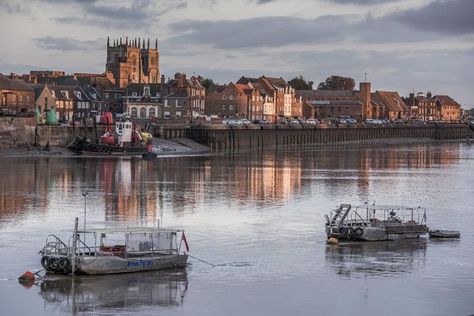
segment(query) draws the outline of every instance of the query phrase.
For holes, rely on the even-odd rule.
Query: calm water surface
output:
[[[131,159],[0,158],[0,315],[100,314],[187,315],[302,315],[326,314],[443,315],[466,315],[474,313],[474,145],[466,143],[436,143],[428,144],[363,147],[337,147],[245,155],[197,157],[172,157],[150,162]],[[213,267],[190,258],[190,265],[185,272],[166,272],[78,278],[74,283],[67,277],[51,277],[28,288],[17,283],[16,278],[26,270],[40,270],[38,250],[42,248],[46,234],[72,228],[75,215],[83,220],[83,191],[89,192],[87,218],[90,226],[154,225],[161,218],[165,226],[183,227],[186,231],[192,254],[217,265]],[[428,224],[433,228],[459,229],[463,235],[460,240],[437,241],[425,239],[408,242],[359,243],[326,247],[323,215],[341,202],[360,203],[368,200],[388,204],[420,205],[428,208]]]

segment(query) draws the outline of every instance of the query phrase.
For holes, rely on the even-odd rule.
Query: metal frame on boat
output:
[[[366,204],[358,206],[353,206],[350,204],[341,204],[338,208],[325,215],[326,221],[326,232],[328,239],[333,237],[341,240],[354,240],[371,241],[392,240],[417,238],[421,235],[428,233],[429,229],[426,224],[426,209],[419,207],[393,206],[383,205],[372,205]]]
[[[167,269],[172,268],[185,268],[187,261],[189,249],[183,229],[167,229],[155,227],[147,227],[96,229],[91,229],[79,231],[76,217],[75,229],[66,243],[55,235],[47,235],[45,247],[38,253],[42,254],[41,263],[47,273],[70,274],[108,274]],[[108,241],[109,237],[114,237],[112,242]],[[182,235],[178,243],[178,234]],[[185,249],[181,247],[184,241]]]

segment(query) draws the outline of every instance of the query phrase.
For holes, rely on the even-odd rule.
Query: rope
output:
[[[198,258],[194,256],[188,254],[188,256],[202,262],[212,266],[215,267],[216,265],[206,261]]]

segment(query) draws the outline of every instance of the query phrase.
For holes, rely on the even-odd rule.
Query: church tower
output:
[[[155,42],[155,49],[151,48],[148,41],[148,47],[145,47],[145,39],[142,43],[139,37],[129,41],[127,36],[124,41],[123,38],[113,40],[113,44],[107,37],[107,48],[106,77],[109,79],[120,89],[124,88],[130,83],[158,83],[160,78],[159,67],[159,53],[157,47],[157,39]]]

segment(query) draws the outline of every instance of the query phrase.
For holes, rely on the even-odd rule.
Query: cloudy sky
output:
[[[237,80],[241,75],[256,76],[263,74],[282,77],[288,80],[300,74],[317,83],[334,74],[353,77],[357,82],[363,81],[365,72],[374,89],[395,90],[404,96],[413,91],[431,91],[435,94],[449,94],[466,107],[474,106],[474,0],[154,0],[0,0],[0,73],[18,72],[22,73],[34,69],[56,69],[68,72],[104,72],[107,37],[125,37],[158,38],[159,42],[161,72],[168,77],[179,71],[209,77],[221,83]]]

